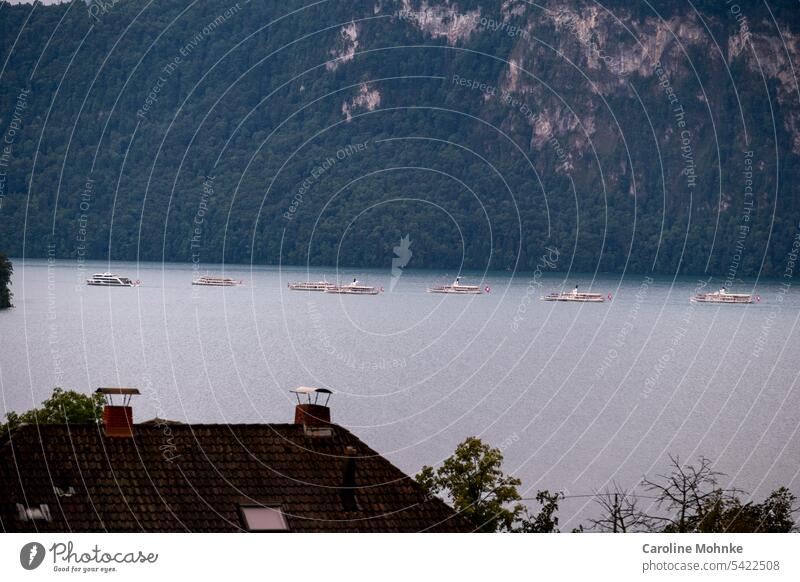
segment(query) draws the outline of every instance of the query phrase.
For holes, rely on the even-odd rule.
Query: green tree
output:
[[[486,445],[478,437],[469,437],[457,447],[453,455],[444,461],[438,471],[426,465],[415,478],[429,493],[442,495],[460,512],[469,518],[480,532],[558,533],[558,502],[565,497],[561,492],[538,491],[535,499],[541,506],[537,514],[531,514],[526,506],[518,502],[522,500],[517,488],[522,483],[519,479],[505,475],[501,468],[503,456],[500,450]]]
[[[11,300],[13,295],[8,287],[11,285],[11,276],[13,272],[13,266],[10,260],[2,253],[0,253],[0,309],[8,308],[12,306]]]
[[[534,515],[529,513],[526,509],[520,519],[520,524],[515,531],[530,533],[559,533],[558,526],[559,520],[556,514],[558,510],[558,502],[565,497],[562,492],[552,493],[546,490],[536,492],[536,501],[540,503],[541,507],[538,513]]]
[[[102,416],[104,401],[103,395],[97,394],[86,395],[72,390],[64,390],[57,386],[50,397],[43,402],[40,408],[35,408],[20,414],[12,411],[6,414],[6,424],[0,424],[0,436],[4,436],[21,424],[77,424],[97,422]]]
[[[470,519],[480,532],[513,531],[515,522],[524,510],[517,488],[521,483],[519,479],[505,475],[501,468],[503,456],[500,450],[486,445],[478,437],[470,437],[457,446],[453,455],[446,459],[437,470],[425,465],[415,479],[430,493],[442,495],[451,503],[456,510]]]
[[[783,533],[793,531],[795,523],[792,514],[796,497],[784,486],[772,492],[768,498],[759,504],[751,502],[744,504],[736,497],[729,499],[721,493],[715,496],[707,505],[703,518],[698,525],[697,531],[705,533]]]

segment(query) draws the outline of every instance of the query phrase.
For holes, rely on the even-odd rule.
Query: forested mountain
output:
[[[13,265],[3,253],[0,253],[0,309],[5,309],[11,307],[13,294],[9,288],[11,284],[11,276],[13,272]]]
[[[534,269],[547,248],[558,249],[558,269],[717,274],[732,277],[784,274],[800,219],[797,158],[800,153],[800,13],[795,2],[740,3],[717,1],[450,1],[386,0],[258,1],[97,0],[49,6],[0,4],[0,132],[0,248],[10,256],[96,258],[273,264],[332,264],[388,267],[401,236],[411,236],[412,267]]]

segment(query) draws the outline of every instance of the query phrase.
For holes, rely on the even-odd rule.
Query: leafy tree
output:
[[[537,491],[536,500],[541,504],[541,508],[537,514],[531,515],[526,508],[520,519],[520,524],[516,531],[528,533],[559,533],[558,526],[559,521],[557,515],[559,501],[564,498],[564,494],[561,492],[552,493],[547,490]]]
[[[470,437],[457,446],[453,455],[446,459],[437,470],[425,465],[415,479],[430,493],[443,495],[457,511],[469,518],[475,525],[476,529],[482,532],[513,531],[515,522],[524,510],[517,488],[521,483],[519,479],[505,475],[501,468],[503,456],[500,450],[486,445],[478,437]]]
[[[64,390],[57,386],[50,397],[43,402],[40,408],[35,408],[20,414],[12,411],[6,414],[7,423],[0,425],[0,436],[4,436],[23,423],[34,424],[76,424],[97,422],[101,418],[104,402],[103,396],[99,394],[86,395],[72,390]]]
[[[794,529],[793,508],[796,497],[784,486],[772,492],[766,500],[760,503],[748,503],[744,504],[736,497],[729,499],[720,494],[709,501],[702,521],[698,524],[697,531],[708,533],[776,533],[790,532]]]
[[[797,500],[796,496],[786,487],[780,487],[774,490],[766,500],[757,506],[759,512],[758,531],[773,533],[787,532],[795,530],[795,523],[793,515],[797,510],[795,503]]]
[[[486,445],[478,437],[469,437],[457,447],[453,455],[444,461],[439,469],[435,470],[426,465],[415,478],[429,493],[442,495],[460,512],[467,516],[475,525],[477,531],[485,532],[558,533],[558,503],[564,496],[561,492],[553,493],[546,490],[537,492],[536,501],[542,506],[537,514],[531,514],[523,503],[517,488],[522,482],[518,479],[504,474],[501,467],[503,456],[500,450]]]
[[[9,287],[11,283],[11,276],[13,272],[13,266],[10,260],[2,253],[0,253],[0,309],[8,308],[12,306],[11,300],[13,295],[10,290]]]

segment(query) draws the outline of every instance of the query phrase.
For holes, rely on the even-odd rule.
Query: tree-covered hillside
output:
[[[0,247],[11,256],[132,259],[271,264],[334,264],[389,267],[400,237],[410,235],[413,267],[534,269],[548,247],[559,249],[559,269],[718,274],[729,278],[784,274],[799,222],[800,93],[795,75],[800,51],[800,16],[792,3],[657,2],[528,1],[360,1],[280,2],[97,0],[52,6],[0,4],[0,132]]]
[[[12,300],[13,294],[9,288],[11,284],[11,276],[13,272],[13,266],[10,260],[2,253],[0,253],[0,309],[6,309],[12,306]]]

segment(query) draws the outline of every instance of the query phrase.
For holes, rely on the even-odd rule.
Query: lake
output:
[[[443,459],[467,436],[476,435],[504,451],[506,470],[522,479],[526,498],[543,488],[567,492],[560,514],[562,530],[570,530],[596,512],[589,495],[614,481],[626,488],[666,470],[669,453],[688,460],[704,455],[714,460],[714,468],[727,474],[721,481],[750,491],[759,499],[781,484],[800,494],[800,393],[798,389],[800,296],[779,281],[739,282],[732,291],[758,293],[760,302],[749,305],[702,305],[689,302],[702,280],[613,275],[465,273],[461,283],[491,287],[488,294],[460,296],[425,293],[428,286],[452,281],[454,274],[407,270],[394,277],[386,271],[230,266],[208,266],[208,273],[242,279],[244,286],[229,288],[191,286],[196,271],[184,264],[89,263],[83,272],[71,261],[16,261],[13,282],[15,308],[0,313],[0,412],[27,410],[47,397],[56,385],[88,392],[99,386],[133,386],[144,392],[132,402],[137,423],[157,416],[190,423],[292,422],[294,401],[289,390],[300,385],[332,388],[332,418],[410,474]],[[289,291],[286,284],[298,280],[349,280],[353,278],[386,290],[376,297]],[[575,286],[613,296],[603,304],[542,303],[540,295]],[[107,270],[142,281],[138,288],[86,287],[86,275]]]

